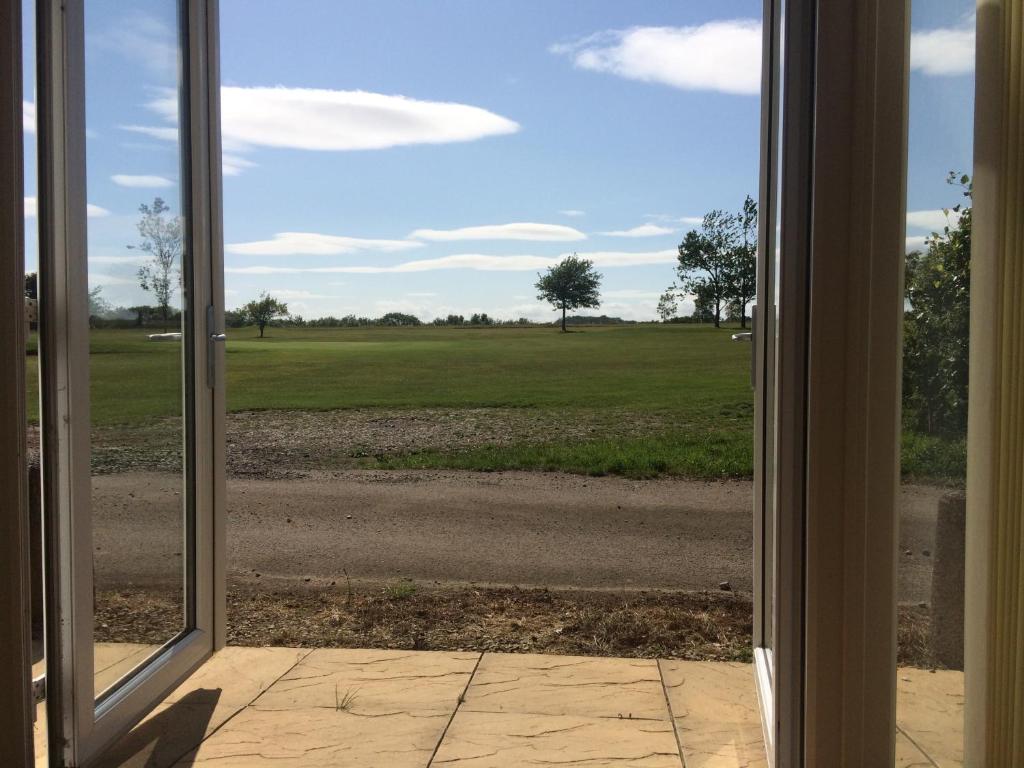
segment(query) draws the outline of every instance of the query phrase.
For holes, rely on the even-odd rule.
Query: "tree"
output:
[[[88,291],[89,323],[90,327],[94,327],[95,320],[111,312],[111,306],[108,301],[101,296],[102,290],[102,286],[98,286]]]
[[[926,252],[914,251],[906,256],[906,300],[908,305],[904,325],[903,399],[906,420],[915,428],[927,434],[960,437],[966,431],[967,414],[968,358],[970,299],[970,267],[972,208],[969,201],[944,210],[948,222],[941,233],[935,232],[926,240]],[[950,172],[946,183],[961,187],[964,199],[971,200],[972,184],[970,177]]]
[[[700,323],[709,322],[713,322],[715,318],[714,311],[713,300],[705,289],[699,288],[694,295],[694,311],[692,315],[693,319]]]
[[[675,285],[671,285],[660,297],[657,307],[657,312],[662,322],[668,322],[677,315],[678,307],[676,293],[677,289]]]
[[[699,296],[713,308],[714,326],[720,327],[723,305],[733,298],[732,287],[737,230],[735,217],[720,210],[713,210],[705,215],[700,229],[688,232],[678,247],[678,259],[677,272],[683,288],[687,292]]]
[[[142,289],[153,293],[159,308],[165,332],[170,314],[170,306],[176,288],[180,287],[181,277],[180,261],[183,248],[183,230],[181,217],[169,215],[170,209],[160,197],[156,197],[151,207],[143,203],[139,209],[141,216],[136,226],[142,241],[136,246],[127,246],[131,249],[136,248],[150,255],[150,261],[139,269],[138,276]]]
[[[25,273],[24,290],[24,294],[26,298],[33,299],[38,299],[38,276],[36,272]]]
[[[245,314],[249,322],[258,326],[260,339],[264,337],[264,329],[273,319],[286,316],[288,312],[287,305],[270,296],[267,292],[262,292],[258,299],[251,301],[240,310]]]
[[[581,308],[595,308],[600,306],[599,292],[601,275],[594,270],[592,261],[579,258],[575,253],[549,268],[546,274],[539,274],[535,286],[538,291],[538,300],[547,301],[562,312],[561,325],[562,332],[566,332],[566,311]]]
[[[748,195],[745,199],[741,210],[735,218],[738,240],[732,251],[732,265],[729,271],[730,297],[733,313],[739,316],[741,327],[746,328],[747,308],[755,298],[756,292],[757,216],[757,203]]]

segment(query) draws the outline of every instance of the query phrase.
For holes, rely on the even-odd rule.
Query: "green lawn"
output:
[[[377,465],[487,469],[532,468],[648,476],[664,473],[700,477],[749,476],[752,470],[752,395],[749,384],[749,345],[731,342],[731,330],[696,325],[585,326],[565,335],[552,328],[448,328],[270,329],[262,340],[253,328],[231,329],[227,346],[228,411],[271,409],[326,410],[360,408],[525,408],[551,415],[551,437],[508,445],[424,451],[377,457]],[[92,415],[96,426],[146,424],[180,413],[180,344],[150,342],[141,330],[95,330],[91,337]],[[598,430],[589,440],[559,441],[557,423],[601,413],[626,420],[642,417],[654,426],[643,437],[603,434]],[[931,463],[950,476],[950,447],[905,440],[915,474],[929,476]],[[35,357],[29,357],[30,402],[35,406]]]

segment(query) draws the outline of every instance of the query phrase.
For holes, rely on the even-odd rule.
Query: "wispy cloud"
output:
[[[941,76],[965,75],[974,71],[975,57],[975,18],[971,16],[963,21],[959,26],[917,31],[911,34],[910,49],[910,57],[911,69],[919,71],[926,75]]]
[[[100,48],[118,53],[134,62],[140,63],[153,73],[173,77],[177,75],[178,59],[177,37],[173,27],[157,17],[141,11],[127,11],[118,15],[118,21],[100,33],[90,35],[90,42]]]
[[[563,210],[560,210],[559,213],[565,216],[572,217],[582,217],[586,215],[585,212],[586,211],[574,209],[567,209]]]
[[[226,153],[222,155],[222,173],[226,176],[236,176],[241,174],[244,169],[255,167],[257,164],[241,156]]]
[[[516,222],[503,224],[474,226],[448,230],[418,229],[410,234],[411,238],[433,241],[502,240],[537,241],[576,241],[586,239],[586,235],[577,229],[562,225],[527,222]]]
[[[907,253],[917,250],[921,250],[925,247],[928,236],[924,235],[918,235],[914,236],[907,236],[906,238],[905,249]]]
[[[176,142],[178,141],[178,131],[177,127],[160,126],[148,126],[132,124],[118,126],[123,130],[138,133],[162,140]]]
[[[27,101],[23,101],[23,131],[26,133],[36,133],[36,107],[35,103]]]
[[[34,218],[38,216],[38,201],[37,197],[33,196],[24,198],[24,216],[27,218]],[[87,205],[87,216],[90,218],[102,218],[110,215],[110,211],[100,206],[89,203]]]
[[[275,234],[273,238],[268,240],[226,244],[224,249],[229,253],[243,255],[277,256],[294,255],[337,255],[348,254],[364,251],[397,252],[422,247],[422,243],[406,240],[368,239],[314,233],[284,232]]]
[[[110,177],[114,183],[120,186],[131,188],[166,188],[174,186],[174,182],[164,177],[156,175],[140,175],[116,174]]]
[[[484,254],[457,254],[431,259],[416,260],[388,266],[373,265],[358,266],[300,267],[278,267],[270,266],[230,267],[225,269],[227,273],[249,275],[300,274],[376,274],[422,272],[442,270],[463,269],[482,271],[534,271],[554,265],[568,254],[552,257],[529,255],[500,256]],[[676,249],[645,252],[629,252],[607,251],[579,253],[580,257],[592,260],[597,267],[620,267],[675,263],[678,255]]]
[[[947,212],[940,209],[933,210],[907,211],[907,226],[911,228],[924,229],[930,232],[940,232],[947,226],[955,226],[959,220],[960,213],[952,210]]]
[[[638,238],[665,235],[673,233],[675,229],[651,223],[648,223],[625,230],[618,230],[601,232],[600,234],[615,237]]]
[[[275,298],[286,300],[326,299],[338,298],[335,296],[327,295],[305,290],[286,289],[274,288],[273,293]]]
[[[718,91],[731,94],[756,95],[760,93],[761,23],[755,19],[737,19],[684,27],[635,27],[623,30],[610,30],[575,41],[551,46],[552,53],[569,56],[577,68],[614,74],[627,79],[658,83],[684,90]]]

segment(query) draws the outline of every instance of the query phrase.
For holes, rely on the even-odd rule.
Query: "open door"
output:
[[[42,431],[41,443],[47,554],[47,701],[50,765],[84,766],[131,727],[223,643],[222,528],[218,525],[223,495],[223,295],[221,242],[216,0],[152,0],[126,5],[114,0],[38,0],[37,9]],[[145,517],[147,535],[133,538],[120,523],[126,516]],[[109,310],[126,303],[141,296],[140,304],[120,313]]]

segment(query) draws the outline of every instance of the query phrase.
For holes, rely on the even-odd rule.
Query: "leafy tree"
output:
[[[967,420],[970,262],[972,211],[971,205],[972,187],[971,177],[950,172],[946,183],[961,187],[966,202],[944,210],[948,221],[942,232],[933,233],[926,241],[926,250],[912,252],[906,256],[906,300],[909,307],[905,313],[904,334],[903,399],[906,422],[925,434],[959,437],[965,433]]]
[[[142,241],[136,246],[127,246],[131,249],[136,248],[150,255],[150,261],[139,269],[138,276],[142,289],[153,293],[160,311],[165,331],[171,314],[170,307],[173,296],[181,281],[181,268],[180,264],[183,248],[183,230],[181,217],[169,215],[170,209],[161,197],[155,197],[152,206],[141,204],[139,210],[141,216],[136,226]]]
[[[600,306],[599,292],[601,275],[594,270],[592,261],[579,258],[575,253],[549,268],[546,274],[539,274],[535,286],[538,291],[538,300],[547,301],[562,312],[561,327],[562,332],[566,332],[566,311],[581,308],[595,308]]]
[[[88,301],[89,323],[89,327],[95,327],[97,319],[101,318],[108,314],[112,311],[112,307],[108,301],[102,297],[102,286],[98,286],[88,291]]]
[[[746,328],[747,315],[746,310],[756,296],[757,204],[748,194],[745,199],[741,210],[735,217],[738,240],[732,251],[732,264],[729,277],[732,314],[738,315],[742,328]]]
[[[676,292],[676,286],[672,285],[660,296],[657,308],[657,312],[662,322],[668,322],[677,315],[678,308]]]
[[[422,324],[419,318],[409,314],[398,312],[390,312],[381,316],[376,322],[376,324],[383,325],[410,326],[418,326]]]
[[[273,319],[286,316],[288,312],[287,305],[270,296],[267,292],[262,292],[258,299],[249,302],[241,310],[252,324],[258,325],[259,337],[263,339],[265,328]]]
[[[733,298],[732,291],[734,251],[737,241],[736,218],[720,210],[713,210],[705,215],[700,229],[688,232],[678,247],[678,261],[677,272],[684,291],[699,296],[713,308],[714,326],[720,327],[723,306]]]
[[[36,272],[25,273],[24,290],[24,294],[26,298],[33,299],[38,299],[38,276]]]
[[[691,317],[699,323],[710,322],[714,322],[715,318],[713,300],[708,291],[703,288],[698,288],[694,295],[694,311]]]

